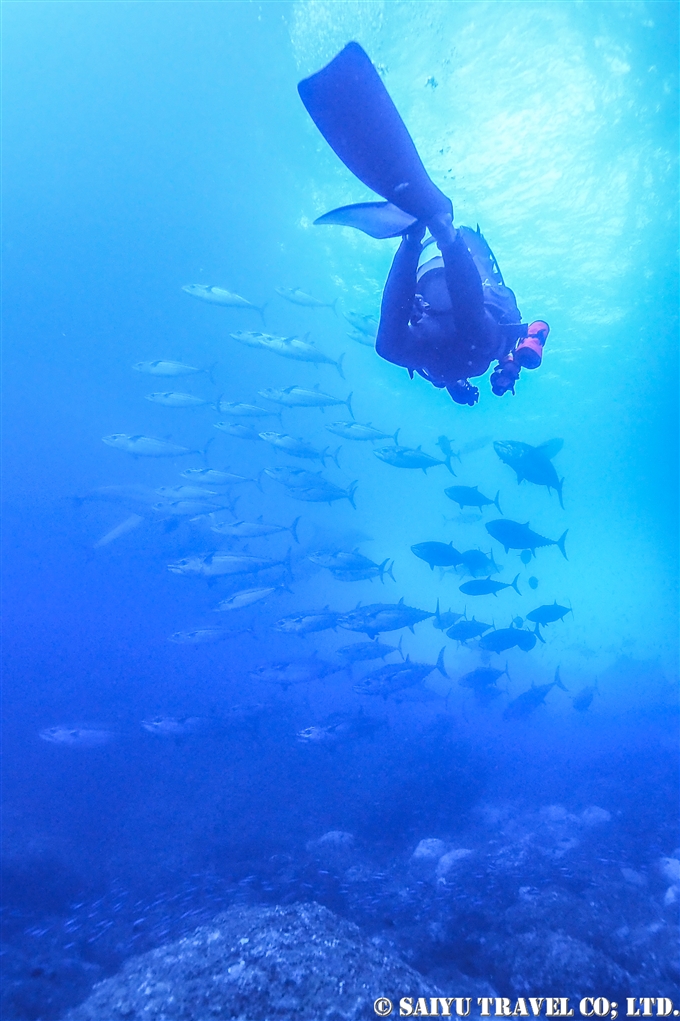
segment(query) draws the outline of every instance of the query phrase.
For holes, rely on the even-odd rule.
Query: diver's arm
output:
[[[411,234],[404,237],[395,255],[385,286],[382,299],[380,321],[376,339],[376,352],[383,358],[395,364],[411,369],[417,366],[418,358],[409,328],[409,322],[416,290],[416,274],[421,248],[420,239],[417,235]]]

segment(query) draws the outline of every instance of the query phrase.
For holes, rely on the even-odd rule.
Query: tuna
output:
[[[537,625],[543,626],[563,619],[568,612],[573,612],[571,608],[561,606],[557,604],[555,599],[554,604],[545,604],[526,614],[526,619]]]
[[[455,476],[449,457],[442,461],[431,456],[422,451],[420,446],[414,449],[395,444],[391,447],[386,447],[374,451],[375,456],[386,463],[398,468],[413,469],[421,469],[426,475],[428,468],[441,465],[446,466],[450,473]]]
[[[539,706],[543,704],[548,693],[556,686],[565,692],[568,690],[561,681],[558,667],[555,674],[555,678],[552,683],[538,686],[532,684],[531,688],[523,692],[508,704],[504,712],[504,719],[523,719],[532,714]]]
[[[344,353],[336,360],[331,358],[316,348],[313,343],[308,341],[308,333],[304,338],[294,337],[278,337],[267,334],[257,333],[231,333],[230,338],[252,347],[259,347],[290,359],[308,362],[315,364],[330,364],[336,368],[341,378],[345,379],[342,364],[344,357]]]
[[[193,395],[179,392],[156,392],[145,395],[145,399],[157,404],[168,407],[177,408],[190,408],[209,405],[211,402]]]
[[[331,571],[338,580],[352,581],[357,580],[366,580],[378,576],[382,582],[386,572],[394,579],[392,572],[392,566],[388,567],[389,557],[379,565],[355,550],[351,553],[340,551],[332,553],[320,552],[309,554],[307,559],[315,564]]]
[[[546,546],[557,545],[565,559],[568,559],[565,550],[565,542],[568,531],[567,529],[558,540],[552,540],[542,536],[530,529],[528,522],[523,524],[507,519],[497,519],[487,523],[485,527],[491,536],[501,543],[506,553],[511,549],[530,550],[535,556],[535,550]]]
[[[295,542],[299,543],[297,532],[297,526],[300,520],[298,515],[289,527],[264,523],[260,518],[255,522],[238,521],[234,522],[226,522],[212,526],[212,531],[237,539],[245,539],[265,537],[282,532],[290,532]]]
[[[464,643],[473,638],[478,637],[492,628],[492,625],[476,621],[473,615],[472,620],[459,620],[446,631],[447,637],[462,643]]]
[[[572,702],[574,709],[580,712],[586,711],[590,706],[593,700],[595,692],[597,691],[597,683],[586,686],[577,693],[572,700]]]
[[[157,360],[153,361],[139,362],[133,365],[133,370],[146,374],[163,377],[179,377],[197,374],[205,372],[212,378],[212,371],[214,366],[208,369],[196,367],[179,362],[168,360]]]
[[[339,448],[333,453],[328,455],[329,448],[319,451],[304,440],[274,432],[266,431],[258,433],[261,439],[294,457],[321,461],[325,466],[325,460],[327,455],[331,457],[339,467],[338,460]]]
[[[325,723],[319,726],[310,726],[298,732],[296,736],[301,743],[312,745],[335,746],[342,743],[348,743],[372,736],[379,730],[387,726],[387,720],[374,718],[366,715],[362,712],[352,714],[335,713],[330,716]]]
[[[463,572],[476,577],[487,577],[495,573],[499,573],[500,569],[493,558],[493,554],[486,555],[480,549],[471,549],[460,554],[461,558],[461,565]]]
[[[520,442],[510,441],[494,442],[494,449],[501,460],[515,471],[518,484],[525,480],[557,492],[560,504],[563,509],[562,490],[564,479],[559,479],[551,460],[562,448],[564,442],[560,439],[554,439],[536,447]]]
[[[207,468],[191,468],[181,472],[181,476],[191,481],[208,485],[223,486],[229,486],[249,482],[261,487],[259,478],[254,478],[244,477],[230,472]]]
[[[257,428],[240,422],[227,422],[221,421],[214,424],[214,428],[232,437],[242,439],[254,441],[259,441],[261,436]]]
[[[388,664],[365,676],[354,685],[354,691],[359,694],[388,696],[402,690],[422,683],[434,670],[438,670],[442,676],[449,678],[444,663],[444,648],[442,648],[435,665],[411,662],[407,655],[405,662],[398,664]]]
[[[280,417],[280,413],[265,410],[253,405],[242,403],[227,402],[220,399],[215,406],[217,412],[228,417],[245,418]]]
[[[258,602],[262,601],[275,592],[283,590],[283,586],[271,586],[265,587],[250,588],[238,591],[220,602],[215,608],[216,611],[221,612],[230,611],[244,608]]]
[[[346,491],[333,484],[324,479],[323,484],[304,487],[291,487],[288,494],[294,499],[309,502],[331,503],[342,499],[347,499],[355,510],[354,494],[357,486],[357,481],[352,482]]]
[[[354,329],[365,336],[369,337],[374,341],[377,334],[379,323],[377,319],[373,316],[349,311],[351,312],[343,312],[344,317]]]
[[[434,614],[404,605],[403,597],[397,604],[387,603],[369,604],[363,607],[358,606],[355,610],[341,616],[338,622],[341,627],[349,630],[363,632],[374,638],[381,633],[396,630],[407,627],[413,631],[414,625],[435,615]]]
[[[225,289],[213,285],[195,284],[187,284],[182,287],[182,291],[200,300],[225,307],[257,311],[264,321],[264,310],[267,304],[260,306],[255,305],[244,298]]]
[[[481,511],[484,506],[491,505],[495,505],[502,515],[502,511],[499,502],[499,491],[493,500],[489,499],[479,492],[477,487],[454,486],[444,490],[445,494],[462,509],[465,507],[476,507]]]
[[[498,592],[506,588],[510,587],[514,588],[517,594],[521,595],[517,585],[519,575],[516,575],[511,583],[503,583],[486,579],[476,579],[465,583],[459,586],[459,590],[465,594],[476,596],[488,595],[490,594],[497,596]]]
[[[383,439],[393,439],[396,445],[400,428],[393,434],[387,434],[373,427],[371,423],[363,424],[355,422],[348,423],[344,422],[337,422],[326,426],[327,430],[345,439],[357,441],[370,441],[374,442]]]
[[[258,391],[259,395],[273,403],[277,403],[285,407],[303,407],[318,408],[323,411],[326,407],[345,405],[353,418],[351,403],[352,393],[349,394],[347,399],[343,400],[324,393],[319,390],[317,384],[311,389],[307,389],[297,386],[292,386],[284,389],[268,388]]]
[[[443,631],[452,626],[463,617],[463,614],[451,611],[450,609],[444,613],[440,612],[439,599],[437,599],[435,618],[432,622],[434,628]]]
[[[338,626],[340,614],[326,610],[322,612],[297,614],[285,617],[276,622],[274,626],[276,630],[284,633],[302,636],[309,634],[331,629],[335,630]]]
[[[507,662],[504,670],[500,670],[488,667],[480,667],[462,676],[458,681],[461,686],[468,687],[476,690],[488,687],[496,684],[499,678],[504,675],[509,676]]]
[[[315,657],[305,660],[298,660],[264,665],[251,671],[249,675],[251,679],[264,682],[281,684],[284,689],[295,683],[307,683],[313,680],[319,680],[345,669],[343,668],[320,660]]]
[[[380,642],[376,640],[356,643],[341,648],[337,650],[337,654],[343,658],[346,663],[350,663],[361,662],[379,658],[384,659],[393,652],[399,652],[403,660],[403,655],[401,651],[402,638],[401,637],[398,646],[391,646]]]
[[[105,444],[128,453],[135,457],[175,457],[198,453],[202,455],[203,451],[188,448],[166,441],[140,435],[112,434],[101,438]]]
[[[536,644],[537,637],[533,632],[517,627],[510,627],[491,631],[480,638],[478,645],[481,650],[499,654],[512,648],[517,647],[526,652],[532,650]]]
[[[306,293],[299,288],[294,288],[276,287],[275,290],[277,294],[292,303],[301,306],[311,308],[331,308],[337,314],[337,305],[338,297],[329,303],[324,302]]]
[[[207,577],[213,577],[256,573],[283,565],[290,575],[290,548],[284,560],[276,560],[244,554],[237,555],[221,551],[203,555],[194,555],[168,565],[168,569],[174,573],[188,575],[199,575]]]
[[[411,551],[419,558],[425,561],[433,571],[434,567],[454,567],[462,563],[461,555],[453,546],[452,542],[448,544],[440,542],[432,541],[418,544],[411,546]]]

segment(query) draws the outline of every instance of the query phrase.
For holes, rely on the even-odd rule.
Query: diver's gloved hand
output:
[[[447,390],[454,402],[461,405],[473,406],[478,402],[479,396],[479,391],[477,387],[472,386],[467,379],[456,380],[454,384],[447,386]]]
[[[416,221],[408,230],[405,234],[405,239],[409,245],[420,245],[423,239],[427,228],[426,224],[421,221]]]
[[[457,232],[453,225],[453,211],[449,212],[439,212],[428,221],[427,225],[432,235],[440,248],[449,246],[455,242],[457,236]]]

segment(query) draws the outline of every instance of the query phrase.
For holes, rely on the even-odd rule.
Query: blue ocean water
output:
[[[444,984],[452,968],[472,989],[517,990],[522,936],[559,932],[592,950],[595,976],[623,968],[639,994],[672,996],[678,985],[677,4],[665,3],[3,3],[3,853],[7,1018],[57,1018],[130,955],[160,945],[232,903],[319,900],[369,933],[389,937],[400,954]],[[481,227],[527,320],[551,322],[543,365],[498,400],[484,380],[474,409],[378,357],[345,315],[376,316],[396,241],[378,241],[345,227],[313,227],[326,209],[373,198],[322,141],[295,86],[354,38],[377,66],[435,182],[453,199],[456,223]],[[382,659],[343,665],[338,649],[369,638],[339,626],[303,637],[277,629],[277,621],[297,614],[348,612],[360,602],[441,608],[503,628],[553,600],[573,612],[541,629],[543,643],[499,655],[445,636],[432,618],[380,635],[405,655],[434,667],[427,679],[390,697],[359,693],[354,688]],[[269,411],[264,388],[318,387],[350,405],[358,421],[441,459],[440,435],[461,457],[424,473],[392,467],[374,455],[392,442],[343,440],[325,427],[350,420],[348,406],[283,409],[281,418],[242,419],[335,452],[338,465],[291,457],[262,440],[216,431],[219,401],[253,403]],[[215,285],[263,307],[267,332],[280,337],[306,336],[334,361],[344,354],[341,373],[236,342],[230,334],[264,329],[258,312],[194,300],[182,287]],[[526,564],[485,530],[496,507],[461,510],[443,491],[451,485],[478,486],[504,514],[555,540],[567,530],[566,559],[551,545]],[[522,592],[470,596],[461,571],[431,569],[410,551],[429,540],[495,556],[495,577]],[[555,493],[517,478],[495,453],[494,440],[539,444],[562,438],[555,469],[564,480],[562,509]],[[347,490],[356,480],[355,506],[297,499],[264,468],[301,467]],[[285,561],[286,565],[232,577],[174,573],[167,566],[220,551]],[[338,578],[308,555],[358,551],[376,564],[394,561],[383,581]],[[196,496],[155,491],[195,483],[187,468],[225,470],[255,481],[217,487],[209,517]],[[422,839],[465,851],[458,873],[420,874],[411,857]],[[147,436],[197,451],[180,457],[136,457],[102,442],[102,436]],[[289,531],[241,540],[212,529],[239,520],[289,526],[298,515],[297,542]],[[506,670],[488,700],[459,680],[478,666]],[[174,360],[203,371],[181,377],[155,377],[132,367],[139,362]],[[567,691],[554,686],[532,711],[507,710],[532,685],[550,685],[557,669]],[[241,609],[215,611],[233,592],[271,587],[267,598]],[[172,391],[207,403],[190,409],[162,406],[144,395]],[[321,836],[347,833],[345,858],[320,858]],[[295,305],[275,288],[297,288],[336,308]],[[302,741],[300,731],[325,726],[325,741]]]

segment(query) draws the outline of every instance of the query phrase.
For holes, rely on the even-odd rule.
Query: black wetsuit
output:
[[[518,312],[510,317],[518,321],[510,326],[499,323],[500,315],[494,315],[485,301],[485,291],[478,269],[461,233],[457,232],[452,243],[440,245],[446,284],[451,305],[451,311],[435,313],[430,309],[423,314],[429,321],[425,330],[414,319],[414,303],[418,287],[416,275],[422,246],[416,238],[404,237],[394,259],[383,293],[380,322],[376,340],[376,351],[383,358],[408,369],[411,375],[416,371],[439,388],[446,388],[457,403],[475,403],[479,392],[467,382],[468,378],[485,374],[492,360],[503,357],[511,350],[523,330]]]

